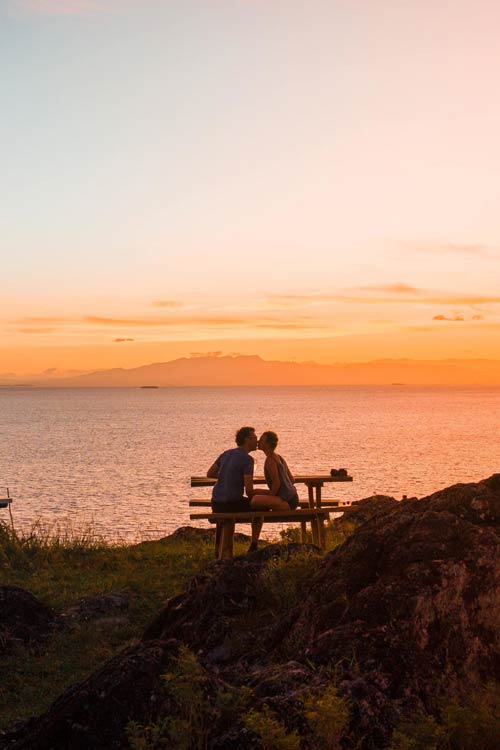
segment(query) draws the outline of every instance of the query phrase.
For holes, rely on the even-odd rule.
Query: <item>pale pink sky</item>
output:
[[[253,2],[219,1],[8,0],[0,11],[3,110],[0,133],[4,149],[0,178],[2,290],[0,297],[0,372],[28,372],[47,367],[130,365],[211,347],[324,361],[361,360],[379,355],[422,358],[498,356],[500,321],[499,267],[500,101],[496,93],[499,70],[500,4],[487,0],[446,2],[375,0]]]

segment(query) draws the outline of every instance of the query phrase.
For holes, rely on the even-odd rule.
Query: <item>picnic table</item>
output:
[[[211,513],[211,500],[206,498],[190,500],[190,507],[206,508],[205,512],[190,513],[190,520],[206,519],[217,524],[215,548],[216,556],[219,557],[222,546],[222,536],[224,532],[224,521],[230,521],[236,523],[251,523],[254,518],[262,518],[265,523],[276,523],[299,522],[301,527],[301,541],[306,542],[306,524],[310,522],[313,543],[325,550],[325,531],[324,524],[329,518],[330,512],[343,512],[351,506],[350,502],[337,499],[326,499],[322,497],[322,489],[325,484],[334,483],[352,482],[353,478],[348,475],[342,476],[299,474],[294,476],[295,484],[303,484],[307,487],[308,495],[307,500],[300,500],[298,509],[291,511],[252,511],[241,513]],[[212,487],[217,480],[213,478],[195,476],[191,478],[191,486],[195,488]],[[267,484],[264,476],[255,476],[253,480],[254,485]]]

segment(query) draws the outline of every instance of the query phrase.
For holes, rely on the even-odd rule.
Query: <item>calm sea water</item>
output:
[[[167,534],[189,521],[188,498],[194,494],[189,485],[189,476],[203,473],[221,451],[233,445],[235,429],[244,424],[254,425],[258,432],[272,428],[280,434],[280,449],[294,472],[325,473],[333,467],[347,467],[354,478],[353,484],[328,485],[324,496],[357,499],[376,493],[422,496],[456,482],[478,481],[500,470],[500,388],[381,387],[184,388],[140,389],[0,389],[0,496],[8,485],[15,500],[12,506],[16,527],[27,529],[36,521],[79,528],[88,523],[108,538],[141,539]],[[257,473],[263,473],[263,454],[256,451]],[[9,520],[7,510],[0,510],[0,519]]]

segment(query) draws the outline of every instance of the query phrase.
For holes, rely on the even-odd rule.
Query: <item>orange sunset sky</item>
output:
[[[132,367],[202,352],[257,354],[267,359],[329,363],[397,359],[500,359],[500,147],[500,100],[496,93],[499,70],[500,4],[491,0],[330,0],[136,0],[5,0],[0,10],[2,101],[0,128],[2,146],[0,237],[0,378],[62,375],[101,368]]]

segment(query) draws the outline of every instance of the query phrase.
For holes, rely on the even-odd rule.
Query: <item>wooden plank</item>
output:
[[[342,507],[346,506],[350,507],[351,503],[350,501],[337,500],[333,499],[327,499],[321,501],[321,508],[326,507]],[[211,507],[211,500],[206,498],[194,499],[189,501],[189,507]],[[310,507],[308,502],[304,500],[299,501],[299,507],[304,508]]]
[[[265,521],[271,520],[275,520],[279,517],[288,520],[300,522],[304,520],[309,521],[318,517],[324,517],[328,519],[331,513],[342,513],[342,515],[349,514],[355,508],[344,508],[338,510],[334,508],[321,509],[288,511],[257,511],[238,513],[193,513],[189,516],[191,520],[212,519],[213,521],[234,519],[238,522],[240,518],[244,521],[258,517],[264,518]]]
[[[298,484],[305,484],[313,487],[326,483],[353,482],[353,476],[339,477],[333,477],[330,475],[294,475],[295,483]],[[200,476],[191,476],[191,487],[209,487],[214,485],[217,479]],[[262,476],[254,476],[254,484],[266,484],[266,479]]]
[[[194,520],[209,519],[215,521],[234,520],[236,523],[250,521],[256,518],[262,518],[267,522],[272,522],[295,521],[300,522],[303,520],[315,520],[319,517],[329,519],[329,510],[321,511],[311,511],[307,512],[293,511],[288,512],[272,511],[261,512],[257,511],[240,513],[198,513],[190,514],[190,519]]]
[[[326,509],[314,510],[305,510],[299,511],[281,511],[277,510],[269,511],[260,511],[256,510],[245,512],[212,512],[208,511],[190,514],[190,518],[210,518],[215,520],[233,518],[255,518],[260,517],[264,519],[275,518],[276,516],[285,517],[297,520],[315,518],[319,515],[328,517],[332,512],[335,513],[335,510]]]

